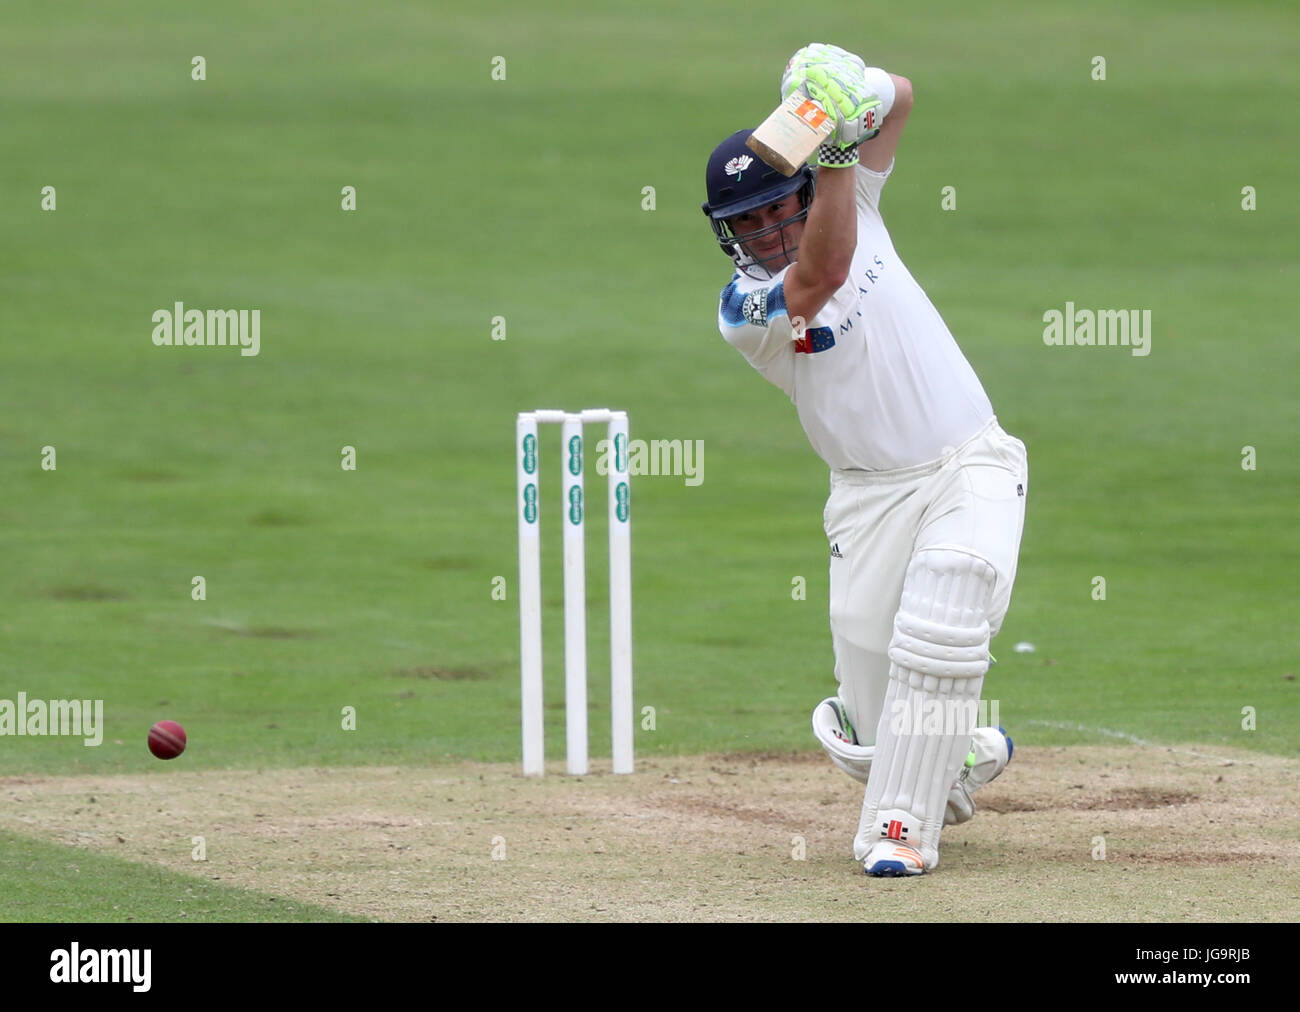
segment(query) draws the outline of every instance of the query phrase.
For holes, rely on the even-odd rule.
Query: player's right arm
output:
[[[820,167],[818,171],[816,192],[806,220],[797,260],[786,273],[784,281],[785,302],[790,319],[797,332],[800,318],[806,324],[814,318],[848,278],[857,240],[857,218],[855,188],[856,166],[851,165],[841,168]]]
[[[787,273],[785,284],[786,305],[797,334],[797,319],[811,320],[847,281],[857,240],[857,171],[859,144],[879,131],[878,111],[883,103],[867,85],[865,66],[860,58],[837,48],[814,44],[795,54],[788,65],[780,86],[784,98],[798,91],[815,101],[838,121],[833,136],[817,151],[818,174],[816,191],[799,245],[798,260]]]

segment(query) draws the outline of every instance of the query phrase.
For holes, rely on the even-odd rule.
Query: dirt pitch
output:
[[[1,778],[0,827],[385,921],[577,921],[1080,920],[1093,921],[1300,920],[1300,814],[1294,801],[1300,761],[1240,752],[1210,756],[1192,749],[1129,747],[1020,748],[1006,774],[976,797],[981,811],[971,823],[945,831],[941,865],[936,873],[910,880],[871,880],[862,875],[849,852],[862,790],[817,753],[641,759],[636,775],[567,777],[554,765],[542,781],[524,780],[513,767],[494,765],[161,773],[149,776]],[[206,863],[191,859],[193,835],[206,838]]]

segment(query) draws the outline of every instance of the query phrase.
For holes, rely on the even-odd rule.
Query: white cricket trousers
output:
[[[823,524],[831,547],[829,594],[831,629],[839,691],[862,745],[872,745],[887,691],[890,662],[887,654],[909,561],[918,550],[941,545],[960,547],[989,562],[997,574],[988,616],[991,635],[996,635],[1008,610],[1016,572],[1028,487],[1027,454],[1023,443],[1001,429],[995,416],[963,444],[937,460],[912,467],[886,471],[833,470]]]

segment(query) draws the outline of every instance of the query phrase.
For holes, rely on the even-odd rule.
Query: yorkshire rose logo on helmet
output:
[[[741,177],[741,173],[751,165],[754,160],[749,156],[743,155],[730,159],[725,165],[724,170],[727,175],[736,175],[738,182]]]

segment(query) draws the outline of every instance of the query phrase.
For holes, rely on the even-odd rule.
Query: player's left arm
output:
[[[884,172],[893,160],[904,128],[913,103],[913,91],[910,79],[890,73],[889,77],[894,86],[894,100],[879,132],[874,138],[861,144],[859,151],[859,163],[876,172]]]

